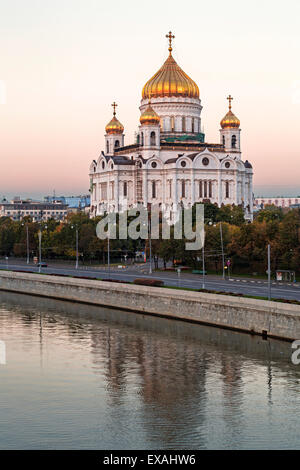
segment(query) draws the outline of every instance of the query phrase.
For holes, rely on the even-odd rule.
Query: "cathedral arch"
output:
[[[193,162],[193,167],[199,169],[217,169],[221,167],[220,161],[217,156],[210,152],[206,152],[198,154],[195,158]],[[203,161],[203,159],[208,159],[208,164],[204,166]],[[206,164],[206,160],[205,161]]]

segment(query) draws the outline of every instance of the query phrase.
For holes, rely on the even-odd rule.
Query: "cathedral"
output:
[[[124,137],[124,127],[116,116],[116,103],[113,103],[113,117],[106,127],[105,148],[97,159],[92,161],[90,169],[91,217],[110,212],[118,212],[132,208],[141,202],[146,208],[151,204],[159,206],[169,223],[175,222],[178,208],[190,208],[195,203],[209,202],[218,205],[237,205],[243,208],[246,220],[253,221],[253,209],[252,166],[247,160],[242,161],[240,120],[232,112],[232,98],[229,94],[229,110],[220,123],[220,143],[205,143],[205,136],[202,131],[201,120],[202,108],[198,86],[178,65],[172,56],[172,41],[174,37],[171,32],[167,36],[169,43],[169,55],[163,65],[145,85],[142,91],[140,123],[134,143],[125,146]]]

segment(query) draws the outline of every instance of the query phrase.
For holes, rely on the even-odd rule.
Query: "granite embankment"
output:
[[[0,290],[21,293],[109,307],[144,314],[156,315],[181,320],[201,323],[256,334],[269,336],[289,340],[300,339],[300,305],[294,305],[261,300],[235,297],[181,290],[125,284],[84,279],[80,279],[25,273],[2,271],[0,275]]]

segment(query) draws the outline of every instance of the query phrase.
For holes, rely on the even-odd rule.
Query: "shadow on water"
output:
[[[149,332],[166,337],[172,337],[180,341],[193,341],[209,347],[224,349],[260,359],[265,363],[266,359],[274,361],[291,361],[291,343],[273,339],[264,339],[259,336],[203,325],[153,316],[96,306],[31,296],[27,295],[0,292],[0,301],[9,310],[11,306],[14,313],[19,312],[27,315],[27,320],[35,319],[36,315],[42,313],[45,321],[49,323],[65,323],[70,326],[76,324],[76,328],[83,327],[87,322],[91,325],[108,325],[112,328],[120,326],[130,328],[144,332]]]

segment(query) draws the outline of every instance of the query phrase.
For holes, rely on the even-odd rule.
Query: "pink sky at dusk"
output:
[[[270,0],[243,2],[233,0],[229,3],[218,0],[207,2],[152,1],[150,6],[136,0],[125,3],[117,0],[111,3],[93,0],[55,0],[42,2],[35,0],[2,0],[0,4],[0,196],[51,194],[55,188],[57,194],[74,194],[87,193],[89,186],[88,170],[91,160],[97,158],[104,146],[104,129],[112,114],[111,104],[115,99],[118,104],[117,115],[125,128],[125,144],[132,144],[139,122],[139,103],[143,85],[160,67],[167,56],[167,41],[164,35],[171,29],[176,37],[174,43],[174,58],[186,73],[198,84],[203,107],[202,120],[207,142],[219,142],[219,122],[227,111],[227,97],[230,92],[234,96],[233,111],[241,120],[243,160],[248,159],[254,166],[254,184],[258,186],[278,185],[298,187],[300,192],[299,138],[300,94],[299,27],[300,5],[298,0],[288,0],[284,3]]]

